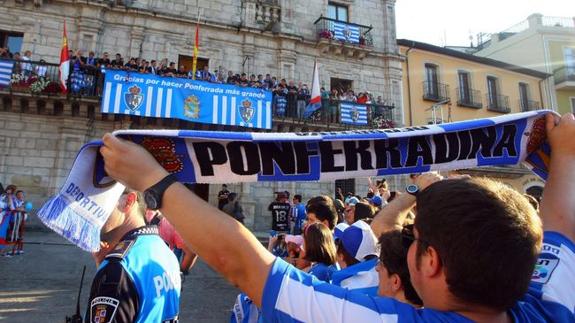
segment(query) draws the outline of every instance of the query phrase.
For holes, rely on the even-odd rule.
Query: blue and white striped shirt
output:
[[[263,293],[262,313],[265,322],[400,322],[472,322],[465,317],[454,312],[446,312],[430,309],[416,309],[410,305],[390,298],[369,296],[364,294],[351,291],[318,280],[314,277],[300,271],[278,258],[271,268]],[[558,233],[546,231],[543,250],[533,276],[530,291],[508,311],[515,322],[540,322],[544,321],[561,322],[575,322],[575,244]]]

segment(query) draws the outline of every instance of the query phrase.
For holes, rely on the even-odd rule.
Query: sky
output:
[[[524,20],[531,14],[540,13],[546,16],[569,17],[575,17],[575,0],[396,0],[396,22],[398,39],[409,39],[441,46],[470,46],[470,35],[474,36],[473,43],[477,44],[475,36],[481,32],[487,33],[500,32]]]

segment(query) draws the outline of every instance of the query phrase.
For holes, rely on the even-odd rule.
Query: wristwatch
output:
[[[162,204],[162,200],[164,193],[168,187],[172,184],[177,181],[176,177],[172,174],[170,174],[151,187],[144,191],[144,199],[146,204],[149,209],[153,210],[157,210],[161,208]]]
[[[419,192],[419,187],[415,184],[410,184],[406,186],[406,192],[414,196],[416,196]]]

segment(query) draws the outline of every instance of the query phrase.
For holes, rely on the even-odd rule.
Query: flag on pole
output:
[[[66,28],[66,22],[64,21],[63,37],[60,58],[59,74],[60,84],[63,92],[66,93],[68,92],[67,82],[69,75],[70,64],[69,60],[68,49],[68,42]]]
[[[197,59],[199,48],[199,13],[198,16],[198,20],[196,24],[196,28],[195,39],[193,54],[192,79],[195,80],[196,78],[197,63]]]
[[[317,60],[314,63],[314,68],[312,85],[311,98],[309,103],[306,107],[304,111],[304,118],[308,118],[312,116],[317,110],[321,108],[321,97],[319,81],[319,76],[317,64]]]

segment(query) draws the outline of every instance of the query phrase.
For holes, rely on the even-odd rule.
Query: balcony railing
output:
[[[422,83],[423,89],[423,99],[425,100],[437,102],[448,100],[450,99],[449,94],[449,86],[446,84],[435,82],[425,81]]]
[[[575,67],[569,67],[565,66],[554,70],[553,74],[554,76],[555,84],[559,84],[565,82],[575,82]]]
[[[522,112],[538,110],[541,109],[541,106],[539,101],[531,100],[525,100],[519,99],[518,102],[519,107]]]
[[[492,95],[486,94],[487,109],[491,111],[503,113],[508,113],[511,111],[509,105],[509,97],[505,95]]]
[[[478,90],[474,90],[470,88],[456,88],[457,96],[457,105],[460,106],[475,108],[479,109],[483,107],[481,100],[481,92]]]
[[[325,124],[337,124],[341,123],[341,105],[344,104],[349,105],[349,104],[362,106],[366,106],[367,110],[367,124],[361,126],[351,125],[353,127],[374,128],[378,129],[391,128],[398,126],[393,117],[393,110],[396,106],[383,104],[359,104],[348,101],[335,100],[331,99],[322,99],[322,106],[318,112],[308,120],[304,120],[299,116],[296,115],[295,110],[290,115],[289,111],[281,115],[277,115],[277,110],[274,108],[276,118],[294,119],[294,121],[305,121],[306,123]],[[288,107],[290,103],[288,98]],[[350,126],[348,123],[346,126]]]
[[[340,42],[344,44],[356,45],[362,47],[373,47],[373,39],[371,33],[372,27],[340,21],[330,18],[321,16],[314,22],[316,29],[316,33],[318,41],[325,40]]]
[[[10,82],[6,85],[0,84],[0,89],[7,89],[14,92],[24,92],[39,95],[59,95],[63,93],[60,85],[59,74],[59,65],[40,61],[10,60],[1,60],[4,64],[3,73],[10,76]],[[70,63],[70,73],[67,81],[68,93],[69,96],[97,97],[101,95],[101,84],[103,84],[103,77],[102,70],[90,65],[78,66],[75,68],[73,63]]]
[[[351,103],[345,101],[326,99],[322,99],[322,107],[311,119],[305,119],[298,113],[297,104],[297,97],[288,96],[283,103],[282,109],[278,109],[275,98],[272,104],[272,110],[274,114],[274,119],[284,122],[304,123],[320,127],[333,125],[342,128],[391,128],[398,126],[393,117],[394,105],[384,104],[359,104],[366,107],[367,113],[367,124],[362,125],[350,124],[342,124],[341,119],[341,103]],[[0,64],[7,62],[11,73],[4,68],[5,64],[0,65],[0,73],[10,74],[11,80],[7,85],[0,84],[0,91],[4,91],[30,93],[36,95],[64,95],[59,82],[59,65],[42,62],[16,61],[9,60],[0,60]],[[69,91],[66,95],[72,97],[77,97],[101,100],[103,92],[103,85],[105,70],[85,65],[81,68],[71,69],[71,73],[67,83]]]

